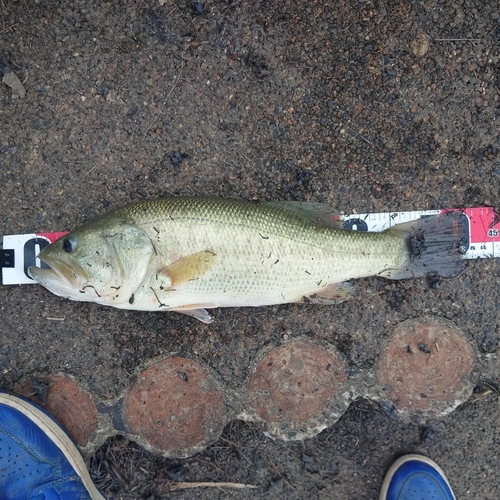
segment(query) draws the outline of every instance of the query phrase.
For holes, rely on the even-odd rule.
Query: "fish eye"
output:
[[[73,251],[76,247],[76,242],[75,238],[71,237],[68,237],[63,240],[63,242],[62,247],[64,251],[69,253]]]

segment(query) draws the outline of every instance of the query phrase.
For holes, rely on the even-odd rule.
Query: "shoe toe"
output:
[[[381,495],[381,499],[386,500],[456,500],[447,481],[441,470],[429,459],[424,458],[422,459],[402,458],[395,465],[389,474],[389,483],[385,495]]]

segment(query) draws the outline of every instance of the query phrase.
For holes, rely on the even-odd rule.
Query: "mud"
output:
[[[0,216],[2,235],[73,229],[90,218],[128,202],[161,196],[206,194],[260,200],[298,200],[324,202],[348,213],[493,205],[499,200],[500,7],[494,2],[450,1],[432,2],[261,2],[209,1],[63,2],[41,1],[0,3],[0,71],[12,71],[23,85],[27,95],[13,99],[11,86],[0,85]],[[116,407],[140,374],[158,360],[174,357],[193,360],[212,377],[231,417],[218,440],[189,458],[164,458],[135,444],[126,429],[111,428],[124,436],[110,437],[87,457],[94,479],[110,499],[165,498],[174,482],[232,482],[257,485],[258,489],[195,488],[176,492],[177,498],[298,498],[375,499],[388,466],[401,453],[418,452],[431,456],[445,470],[458,498],[495,499],[498,489],[498,349],[500,330],[497,285],[500,269],[497,258],[471,262],[457,279],[388,281],[377,277],[355,281],[356,297],[338,306],[297,305],[215,310],[211,326],[180,315],[126,312],[64,301],[33,285],[0,287],[0,388],[11,391],[29,378],[67,377],[92,398],[98,409],[98,430],[107,406]],[[264,355],[303,338],[331,353],[340,353],[347,379],[364,379],[366,394],[352,394],[346,413],[315,436],[301,441],[283,441],[257,418],[243,423],[227,402],[247,386]],[[375,398],[369,391],[378,384],[377,367],[395,327],[410,319],[421,321],[423,317],[451,322],[475,357],[457,408],[446,415],[407,419],[387,393]],[[249,395],[254,414],[279,420],[259,398]],[[253,380],[257,390],[268,390],[274,372]],[[429,342],[414,351],[425,364]],[[332,400],[327,389],[320,393],[327,406]],[[110,426],[122,418],[108,414]]]

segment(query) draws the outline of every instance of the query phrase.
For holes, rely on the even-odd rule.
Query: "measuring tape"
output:
[[[53,233],[43,233],[12,235],[3,236],[3,248],[0,252],[0,265],[2,269],[2,281],[4,285],[37,283],[27,274],[27,269],[32,266],[49,268],[46,264],[40,262],[37,256],[42,249],[69,232],[55,232]],[[467,259],[500,257],[500,218],[493,206],[452,210],[461,212],[467,220],[466,232],[461,241],[461,253]],[[422,211],[413,211],[342,215],[343,226],[347,229],[362,231],[382,231],[395,225],[428,216],[451,212],[448,210],[424,210]]]
[[[40,261],[37,257],[40,251],[47,246],[69,232],[54,232],[52,233],[40,233],[30,234],[4,235],[2,244],[3,248],[0,252],[0,263],[2,270],[2,282],[4,285],[37,283],[28,275],[27,269],[31,266],[47,268],[49,267]]]
[[[382,213],[360,214],[341,216],[344,228],[365,231],[382,231],[395,225],[428,216],[460,211],[467,219],[466,230],[468,234],[464,234],[464,248],[460,248],[464,258],[468,259],[500,257],[500,216],[493,207],[470,208],[447,210],[448,209]]]

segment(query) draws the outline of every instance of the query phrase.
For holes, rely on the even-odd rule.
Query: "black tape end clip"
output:
[[[0,268],[14,268],[15,266],[15,257],[14,250],[2,249],[0,249]]]

